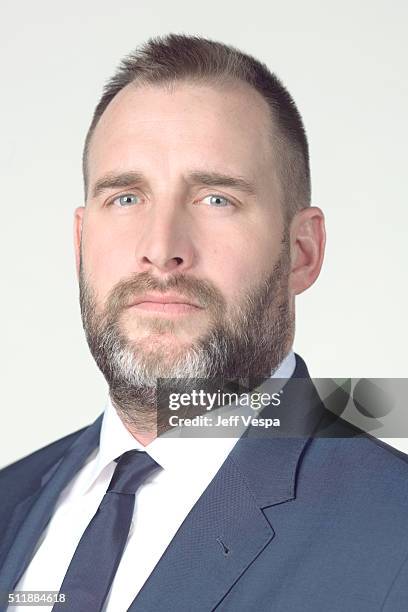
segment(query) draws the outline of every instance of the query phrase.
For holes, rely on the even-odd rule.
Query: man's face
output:
[[[179,83],[171,90],[163,86],[127,86],[115,97],[102,116],[92,137],[89,158],[88,194],[86,206],[76,210],[76,238],[83,321],[92,353],[111,386],[151,385],[157,376],[241,376],[263,373],[276,367],[292,344],[293,320],[288,285],[290,266],[287,234],[284,225],[268,107],[259,94],[243,83],[226,86]]]

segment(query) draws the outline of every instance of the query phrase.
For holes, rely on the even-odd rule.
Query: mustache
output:
[[[112,316],[116,316],[131,303],[131,301],[149,292],[155,291],[163,293],[173,290],[187,298],[191,298],[203,308],[215,309],[219,312],[224,312],[226,308],[226,300],[218,289],[209,281],[205,279],[200,279],[184,274],[179,274],[171,276],[166,279],[160,279],[147,272],[143,272],[135,274],[116,283],[109,293],[106,302],[104,310]]]

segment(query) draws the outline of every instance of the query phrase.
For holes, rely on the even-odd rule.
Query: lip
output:
[[[137,307],[138,309],[154,311],[154,312],[175,313],[192,312],[192,311],[201,309],[202,307],[190,300],[192,299],[186,297],[174,294],[145,294],[134,299],[128,307]]]
[[[179,295],[173,294],[145,294],[136,298],[132,301],[131,306],[137,305],[144,302],[152,302],[161,304],[174,303],[181,304],[185,304],[199,308],[200,306],[192,301],[188,298]]]

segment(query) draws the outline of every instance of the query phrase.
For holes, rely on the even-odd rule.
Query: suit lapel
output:
[[[262,509],[295,499],[297,469],[310,435],[321,419],[320,402],[309,376],[305,363],[296,354],[296,369],[290,381],[292,385],[285,386],[285,399],[280,416],[287,415],[288,434],[265,433],[265,429],[250,427],[238,441],[214,478],[185,519],[155,568],[129,608],[127,612],[165,612],[174,608],[179,612],[208,612],[217,606],[233,586],[268,545],[273,546],[274,530]],[[272,411],[273,407],[266,407],[265,417]],[[308,382],[304,387],[299,379],[307,378]]]
[[[27,497],[20,501],[14,510],[13,517],[7,532],[7,536],[1,545],[0,554],[0,559],[4,559],[0,573],[0,591],[12,590],[25,570],[31,558],[37,543],[52,514],[56,502],[63,489],[82,466],[93,449],[98,445],[102,416],[101,414],[93,424],[88,427],[79,435],[60,459],[42,477],[40,487]]]
[[[300,455],[308,440],[302,439],[263,440],[244,438],[239,440],[215,477],[188,515],[145,584],[129,608],[129,612],[165,612],[175,608],[178,612],[202,611],[207,612],[214,609],[237,581],[268,545],[273,546],[274,531],[262,510],[268,506],[283,503],[295,497],[295,474]]]
[[[128,611],[161,612],[174,609],[178,611],[210,611],[275,535],[259,508],[233,462],[228,457],[222,468],[193,508],[181,526],[153,572],[130,607]]]

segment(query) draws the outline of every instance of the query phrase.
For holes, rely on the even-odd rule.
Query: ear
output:
[[[320,208],[312,206],[303,209],[296,214],[292,221],[290,231],[291,257],[291,272],[289,282],[292,295],[298,295],[311,286],[315,281],[319,275],[323,260],[325,247],[326,237],[324,215]]]
[[[85,210],[85,206],[80,206],[75,209],[74,216],[74,244],[76,264],[77,277],[79,281],[80,258],[81,248],[81,241],[82,231],[83,215]]]

